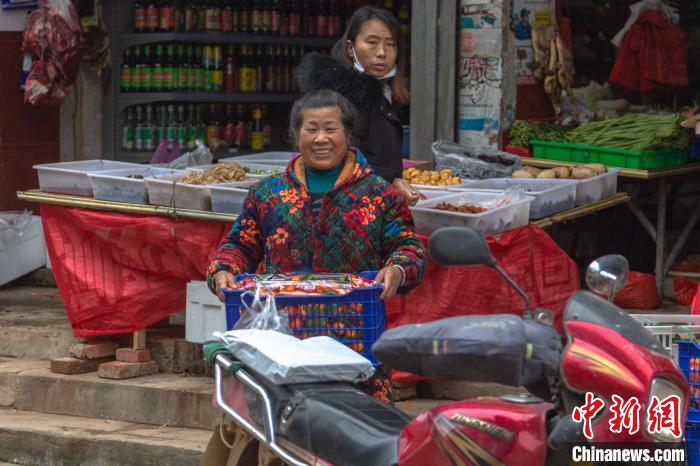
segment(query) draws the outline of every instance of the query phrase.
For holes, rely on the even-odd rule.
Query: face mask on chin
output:
[[[351,45],[353,55],[354,69],[361,73],[366,73],[365,69],[357,58],[354,50],[354,46]],[[388,79],[394,77],[397,73],[397,66],[395,65],[383,76],[375,79],[383,80]]]

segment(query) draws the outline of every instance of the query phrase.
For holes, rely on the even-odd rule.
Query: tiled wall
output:
[[[0,211],[22,209],[30,206],[16,199],[16,191],[38,187],[36,173],[32,166],[36,163],[59,162],[59,107],[33,107],[23,102],[23,97],[19,88],[22,62],[22,55],[20,49],[22,32],[0,31]]]

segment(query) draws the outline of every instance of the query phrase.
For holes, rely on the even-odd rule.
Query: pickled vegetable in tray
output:
[[[274,295],[295,296],[322,295],[344,295],[357,288],[366,288],[376,286],[376,282],[353,274],[295,274],[291,275],[279,274],[244,276],[238,283],[239,288],[247,290],[254,290],[259,286],[269,289]]]

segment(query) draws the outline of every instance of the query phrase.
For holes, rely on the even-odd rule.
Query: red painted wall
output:
[[[16,191],[38,187],[38,181],[33,165],[39,163],[57,162],[60,158],[59,143],[59,107],[33,107],[23,102],[23,96],[19,88],[21,75],[22,57],[20,49],[22,32],[0,32],[0,211],[22,209],[31,205],[16,199]]]

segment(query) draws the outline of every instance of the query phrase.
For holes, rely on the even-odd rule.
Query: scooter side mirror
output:
[[[431,259],[440,265],[452,266],[463,265],[485,265],[490,267],[494,267],[498,264],[491,253],[487,243],[480,233],[473,229],[468,227],[445,227],[439,229],[431,235],[429,242],[429,251]]]
[[[603,296],[607,297],[608,301],[612,301],[614,297],[623,287],[627,279],[629,271],[629,264],[627,260],[623,255],[611,254],[599,258],[593,261],[587,269],[585,279],[587,285],[589,289]]]

